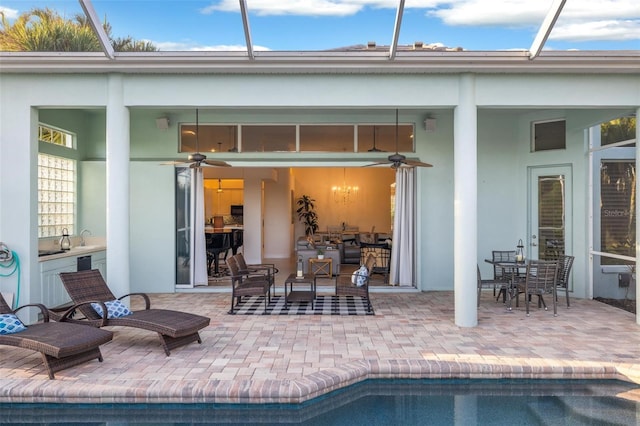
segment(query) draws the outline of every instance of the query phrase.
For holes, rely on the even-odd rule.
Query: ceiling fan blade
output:
[[[161,165],[173,165],[188,164],[189,162],[190,161],[185,161],[175,160],[177,161],[173,161],[163,162],[159,164]]]
[[[231,167],[231,165],[223,161],[217,160],[212,160],[206,159],[201,162],[209,166],[218,167]]]
[[[364,165],[361,167],[372,167],[386,165],[390,165],[391,163],[387,161],[380,161],[382,162],[377,162],[369,164]]]
[[[433,165],[415,160],[406,159],[405,158],[404,163],[410,166],[427,167],[433,167]]]

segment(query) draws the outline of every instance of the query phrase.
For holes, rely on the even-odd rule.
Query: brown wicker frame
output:
[[[238,253],[234,255],[240,272],[247,274],[262,274],[266,272],[267,277],[271,287],[274,287],[273,290],[274,296],[275,294],[275,274],[279,272],[278,268],[274,264],[270,263],[254,264],[247,264],[245,259],[242,253]]]
[[[43,319],[41,323],[28,325],[26,330],[14,334],[0,335],[0,345],[14,346],[39,352],[42,356],[43,363],[51,380],[55,378],[55,372],[95,359],[102,363],[103,359],[99,346],[112,340],[113,336],[112,332],[67,322],[67,316],[60,316],[60,322],[50,322],[47,308],[41,304],[32,304],[24,305],[12,310],[0,294],[0,313],[15,313],[22,309],[29,307],[34,307],[39,309]]]
[[[251,273],[245,270],[241,270],[238,264],[238,255],[234,255],[226,259],[226,262],[232,282],[231,309],[228,314],[235,314],[235,308],[243,296],[260,296],[264,295],[265,309],[264,313],[266,314],[267,307],[270,300],[270,289],[271,285],[270,278],[265,274]]]
[[[193,342],[202,342],[198,331],[208,326],[210,322],[210,318],[186,312],[162,309],[151,309],[148,295],[141,293],[131,293],[116,299],[121,300],[127,297],[134,296],[142,297],[145,303],[145,309],[136,311],[126,317],[107,319],[105,324],[90,304],[81,305],[77,308],[86,318],[72,321],[82,324],[88,324],[96,327],[109,326],[120,326],[137,328],[156,332],[160,338],[165,354],[169,356],[171,350]],[[99,270],[60,273],[60,277],[65,288],[74,303],[78,304],[93,301],[105,302],[115,300],[115,297],[108,287]],[[60,316],[60,312],[50,311],[51,317],[57,321]],[[70,308],[61,315],[69,315],[69,311],[76,308]]]
[[[364,298],[367,304],[368,313],[373,311],[373,307],[370,300],[369,291],[369,283],[372,271],[376,263],[376,257],[373,253],[369,253],[364,264],[369,272],[364,279],[365,283],[361,286],[358,286],[352,283],[352,274],[340,274],[336,276],[335,283],[335,290],[336,296],[355,296]]]

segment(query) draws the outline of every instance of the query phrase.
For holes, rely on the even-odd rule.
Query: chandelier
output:
[[[347,204],[356,200],[357,198],[359,189],[358,186],[351,185],[347,185],[346,180],[346,167],[343,171],[343,184],[340,186],[333,186],[332,191],[335,202],[342,202],[343,204]]]

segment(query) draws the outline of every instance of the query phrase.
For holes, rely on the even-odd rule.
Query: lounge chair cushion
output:
[[[130,315],[133,313],[119,300],[113,300],[104,302],[107,309],[107,318],[109,319],[118,318]],[[98,303],[92,303],[91,305],[96,312],[101,316],[103,315],[101,305]]]
[[[26,327],[15,314],[7,313],[3,314],[0,314],[0,335],[3,335],[17,333],[26,330]]]
[[[359,287],[363,286],[365,283],[368,275],[368,271],[365,265],[362,265],[361,267],[352,274],[352,283]]]

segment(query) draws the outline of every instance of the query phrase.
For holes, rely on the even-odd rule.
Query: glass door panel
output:
[[[191,188],[192,184],[191,175],[191,169],[187,168],[176,168],[176,258],[176,285],[179,287],[193,287],[191,276],[191,224]]]

